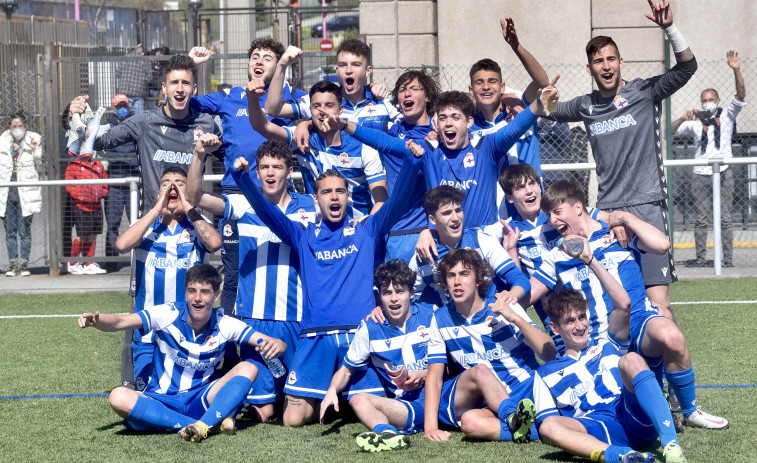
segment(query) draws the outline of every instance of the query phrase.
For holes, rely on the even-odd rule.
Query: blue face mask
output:
[[[129,115],[129,109],[124,107],[122,107],[117,109],[115,113],[118,119],[126,119]]]

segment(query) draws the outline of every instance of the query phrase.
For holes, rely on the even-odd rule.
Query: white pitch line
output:
[[[39,318],[57,318],[74,317],[78,317],[82,314],[50,314],[46,315],[16,315],[0,316],[0,319],[18,319]],[[118,313],[117,315],[122,315],[126,313]]]
[[[671,302],[672,305],[686,305],[709,304],[753,304],[757,303],[757,300],[750,301],[699,301],[677,302]]]

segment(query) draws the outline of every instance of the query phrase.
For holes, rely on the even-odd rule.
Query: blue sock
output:
[[[652,422],[660,438],[663,447],[672,442],[678,443],[669,407],[656,381],[653,373],[647,369],[639,373],[633,378],[632,383],[638,403]]]
[[[511,398],[505,399],[499,404],[497,414],[498,418],[504,423],[507,423],[509,415],[510,415],[516,411],[516,404]]]
[[[194,423],[195,420],[170,409],[160,402],[146,397],[139,397],[136,402],[134,407],[125,420],[128,426],[134,430],[157,430],[172,429],[177,431],[185,426]]]
[[[530,437],[531,442],[532,441],[536,441],[540,440],[540,438],[535,421],[532,425]]]
[[[499,438],[499,441],[512,441],[513,439],[512,433],[507,422],[508,421],[501,421],[501,430]]]
[[[667,371],[667,378],[669,386],[675,393],[679,401],[684,416],[687,417],[697,409],[696,401],[695,376],[692,365],[688,370],[673,372]]]
[[[629,447],[625,447],[610,445],[605,451],[605,463],[622,463],[622,456],[627,453],[634,450]]]
[[[386,423],[381,423],[377,425],[373,428],[373,432],[378,433],[384,432],[385,431],[389,431],[393,433],[398,434],[399,432],[395,427],[390,424]]]
[[[242,376],[234,376],[217,392],[212,403],[200,420],[209,427],[215,426],[232,413],[242,402],[246,397],[252,383],[249,378]]]

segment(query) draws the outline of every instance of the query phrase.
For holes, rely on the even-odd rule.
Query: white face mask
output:
[[[22,128],[17,128],[15,129],[11,129],[11,134],[15,141],[21,141],[23,138],[25,134],[26,130]]]
[[[706,102],[702,104],[702,107],[703,111],[708,111],[712,113],[714,113],[717,108],[717,104],[714,102]]]

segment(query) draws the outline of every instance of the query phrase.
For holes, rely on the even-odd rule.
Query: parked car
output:
[[[344,31],[350,29],[359,29],[359,15],[351,15],[349,16],[337,16],[327,20],[326,25],[327,32],[335,32]],[[323,33],[323,26],[322,22],[311,27],[311,31],[310,33],[311,37],[322,37]]]

